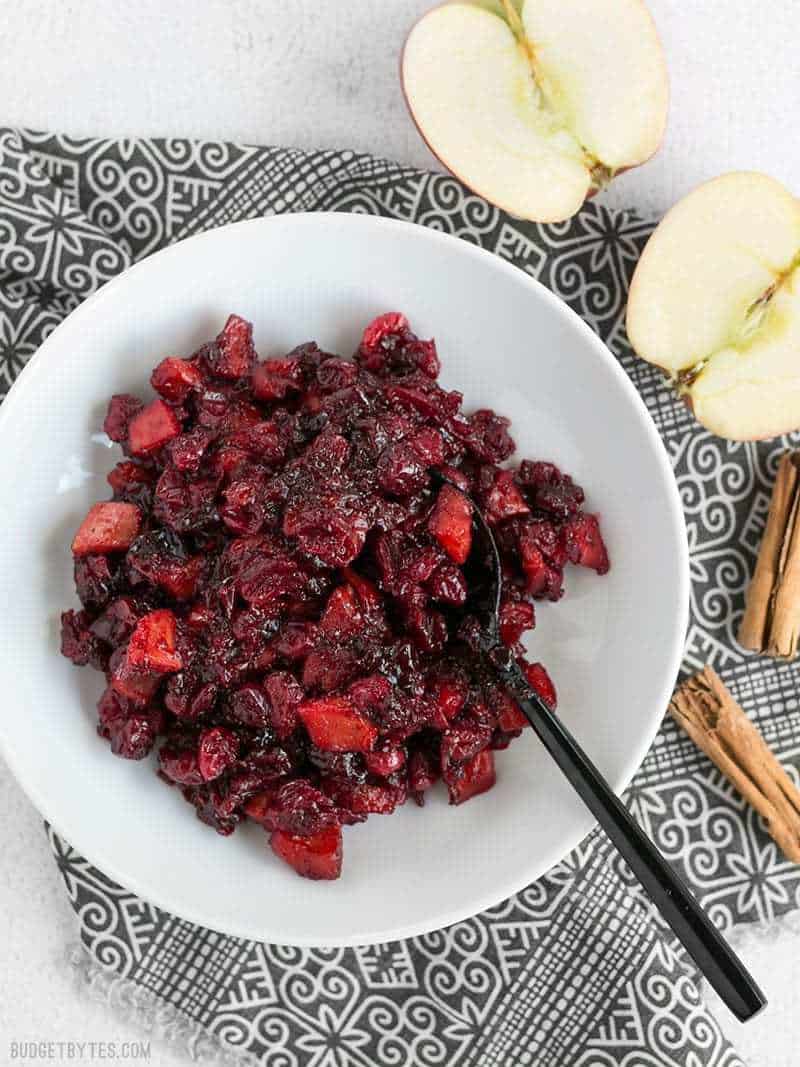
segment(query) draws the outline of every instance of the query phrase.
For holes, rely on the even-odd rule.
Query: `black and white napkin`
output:
[[[690,965],[602,835],[595,832],[561,864],[507,902],[456,926],[408,941],[344,950],[286,948],[237,940],[186,923],[149,905],[113,883],[51,832],[52,848],[80,923],[83,947],[75,966],[95,990],[206,1061],[297,1067],[744,1067],[701,1000]],[[0,390],[3,394],[48,333],[87,296],[130,264],[176,240],[229,222],[284,211],[335,210],[387,215],[443,230],[490,249],[550,287],[604,338],[642,394],[671,458],[685,510],[691,549],[691,618],[683,669],[713,664],[789,767],[800,758],[798,668],[748,657],[735,641],[747,581],[755,560],[778,458],[787,440],[734,445],[707,434],[665,387],[658,372],[631,356],[623,324],[628,281],[653,224],[592,202],[566,224],[543,226],[520,222],[489,205],[452,179],[346,151],[306,152],[211,142],[86,139],[0,128]],[[800,870],[782,858],[758,819],[671,721],[666,721],[626,797],[638,819],[688,881],[720,927],[775,920],[800,905]]]

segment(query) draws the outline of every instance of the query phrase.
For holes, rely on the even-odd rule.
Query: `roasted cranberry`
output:
[[[323,361],[318,368],[316,373],[318,386],[325,392],[336,392],[349,387],[355,383],[358,372],[357,366],[353,362],[333,357]]]
[[[442,602],[458,606],[463,605],[467,598],[467,583],[462,571],[454,565],[448,564],[442,564],[435,570],[428,583],[428,587],[434,599]]]
[[[469,429],[466,438],[467,447],[477,458],[486,462],[498,463],[508,458],[514,450],[514,443],[508,432],[509,420],[489,410],[483,409],[476,412],[468,418]]]
[[[188,532],[203,527],[217,520],[217,493],[219,481],[217,477],[189,477],[175,468],[166,467],[163,472],[156,486],[153,515],[156,520],[179,532]]]
[[[103,430],[111,440],[117,443],[127,442],[129,425],[132,418],[140,412],[144,406],[140,399],[129,394],[116,394],[111,397],[103,425]]]
[[[286,672],[276,671],[269,675],[265,681],[265,690],[269,700],[270,723],[278,737],[283,740],[290,736],[296,728],[298,723],[297,709],[304,696],[304,691],[292,674]]]
[[[270,360],[256,366],[252,373],[252,387],[254,395],[261,401],[277,401],[285,399],[288,394],[300,390],[303,384],[303,368],[299,359],[290,357],[282,360]]]
[[[114,754],[126,759],[137,760],[143,759],[152,749],[156,739],[157,731],[157,724],[153,722],[152,714],[144,712],[133,712],[118,728],[111,731],[111,749]]]
[[[91,620],[89,615],[85,612],[75,612],[71,610],[61,614],[61,653],[78,666],[90,664],[100,670],[104,670],[106,658],[101,641],[90,631]]]
[[[156,475],[152,469],[134,461],[129,460],[118,463],[108,475],[107,480],[113,491],[114,499],[135,504],[148,511],[151,506]]]
[[[121,597],[113,602],[95,619],[90,628],[93,634],[115,648],[127,641],[133,632],[139,619],[144,612],[139,604],[131,597]]]
[[[329,826],[337,826],[339,822],[335,806],[329,797],[304,779],[287,782],[276,789],[254,797],[245,808],[247,814],[271,830],[281,830],[301,836],[310,836]]]
[[[380,487],[388,494],[399,497],[406,497],[428,485],[429,478],[424,460],[421,460],[418,453],[410,444],[399,443],[388,446],[382,453],[377,462],[377,476]]]
[[[396,772],[406,764],[407,755],[404,746],[396,747],[385,743],[382,747],[365,755],[366,767],[370,773],[382,777],[388,777]]]
[[[182,785],[199,785],[204,781],[200,769],[196,750],[189,748],[181,748],[166,744],[159,752],[160,769],[169,780]]]
[[[106,555],[90,555],[74,558],[74,578],[77,593],[84,607],[96,610],[102,609],[114,595],[116,584],[116,568],[112,558]]]
[[[206,350],[205,357],[213,373],[228,379],[240,379],[249,374],[257,356],[253,344],[253,333],[251,324],[238,316],[231,314],[215,343]]]
[[[200,468],[205,452],[214,439],[213,432],[202,427],[196,427],[192,430],[182,434],[172,440],[167,447],[172,464],[180,471],[196,473]]]
[[[424,801],[424,793],[434,785],[439,777],[438,761],[434,753],[423,749],[416,749],[409,758],[408,782],[409,789],[416,803],[422,807]]]
[[[364,545],[369,526],[364,516],[357,511],[337,505],[335,500],[298,504],[284,514],[283,533],[296,539],[299,548],[304,555],[317,558],[327,565],[333,567],[344,567],[360,553]]]
[[[204,730],[200,735],[198,747],[198,765],[202,776],[205,781],[213,780],[218,777],[230,766],[235,762],[239,751],[239,738],[232,731],[222,727],[215,727]]]
[[[228,701],[229,713],[231,717],[241,724],[256,729],[264,729],[270,727],[272,723],[271,709],[265,691],[253,684],[248,684],[232,692]]]
[[[242,535],[252,535],[258,532],[264,521],[265,513],[262,501],[263,479],[253,476],[233,482],[223,492],[220,516],[225,523],[234,533]]]
[[[476,724],[463,724],[448,728],[442,735],[441,744],[441,769],[446,781],[460,777],[461,765],[467,762],[488,745],[491,735],[491,730]]]
[[[409,337],[409,324],[404,314],[397,312],[390,312],[377,317],[365,328],[356,357],[370,371],[380,371],[384,366],[389,355]]]

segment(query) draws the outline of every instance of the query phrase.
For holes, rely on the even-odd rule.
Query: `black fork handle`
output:
[[[514,661],[497,668],[543,744],[629,866],[700,970],[740,1022],[752,1018],[767,1004],[766,998],[742,963],[702,909],[682,878],[674,871],[615,794],[596,767],[566,727],[529,684]]]

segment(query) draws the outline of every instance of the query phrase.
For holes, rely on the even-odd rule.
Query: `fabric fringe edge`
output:
[[[74,943],[66,949],[66,961],[72,973],[72,979],[79,992],[96,1002],[109,1006],[118,1020],[133,1024],[171,1050],[199,1063],[212,1064],[222,1067],[260,1067],[258,1058],[245,1050],[237,1049],[218,1037],[174,1006],[169,1004],[131,979],[121,977],[97,962],[82,944]]]

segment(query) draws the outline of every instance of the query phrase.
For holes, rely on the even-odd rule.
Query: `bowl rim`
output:
[[[35,386],[48,353],[63,328],[91,316],[96,302],[127,282],[130,275],[150,268],[151,263],[186,254],[185,247],[229,239],[230,232],[271,227],[270,234],[284,226],[288,229],[332,225],[413,234],[413,239],[446,245],[525,285],[551,312],[577,330],[618,383],[628,399],[632,413],[651,444],[663,477],[672,532],[678,551],[678,586],[675,591],[675,617],[671,647],[664,652],[668,667],[661,693],[644,723],[640,741],[630,750],[622,772],[609,781],[617,796],[625,790],[640,767],[660,728],[680,667],[689,617],[690,595],[688,539],[680,495],[666,448],[640,393],[607,345],[578,313],[540,281],[492,251],[460,237],[405,220],[356,212],[305,211],[271,215],[237,221],[177,241],[137,261],[89,295],[47,336],[19,374],[0,406],[0,431]],[[561,843],[531,866],[524,879],[511,878],[464,906],[425,922],[414,922],[392,929],[369,930],[357,935],[282,939],[270,936],[269,943],[304,948],[341,948],[365,946],[419,936],[454,925],[499,904],[539,878],[564,859],[598,826],[587,810],[584,824],[563,837]],[[252,928],[238,926],[235,915],[224,925],[215,925],[174,899],[139,883],[137,876],[125,871],[91,844],[86,848],[82,830],[63,832],[52,802],[27,780],[10,733],[0,717],[0,753],[26,796],[51,828],[89,863],[122,888],[171,915],[207,929],[246,940],[255,940]]]

